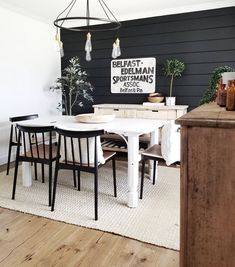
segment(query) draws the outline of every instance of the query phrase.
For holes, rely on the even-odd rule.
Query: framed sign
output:
[[[111,61],[111,93],[152,93],[155,91],[156,63],[156,58],[133,58],[131,59],[120,59]]]

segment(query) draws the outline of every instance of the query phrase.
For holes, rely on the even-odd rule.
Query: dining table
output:
[[[76,116],[63,116],[43,117],[18,123],[19,125],[40,127],[38,126],[48,126],[54,125],[56,127],[69,130],[80,131],[104,129],[103,130],[108,133],[114,133],[123,137],[127,142],[127,149],[128,153],[127,158],[128,163],[127,180],[128,189],[127,194],[127,206],[133,208],[138,207],[138,193],[139,171],[139,162],[141,158],[139,151],[139,136],[143,134],[150,134],[150,146],[159,142],[159,130],[166,122],[166,120],[149,119],[131,118],[114,118],[112,121],[99,123],[80,122],[76,120]],[[22,180],[23,186],[32,186],[32,172],[30,163],[24,162],[22,164]],[[153,165],[150,163],[150,179],[152,179],[153,173]]]

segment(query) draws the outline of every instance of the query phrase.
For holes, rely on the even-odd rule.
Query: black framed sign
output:
[[[125,59],[111,60],[111,93],[151,93],[155,92],[156,80],[155,82],[156,72],[156,58],[147,58],[139,58]]]

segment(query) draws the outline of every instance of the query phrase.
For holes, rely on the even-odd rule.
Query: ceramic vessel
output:
[[[234,80],[235,78],[235,72],[225,72],[221,74],[222,76],[222,80],[223,84],[226,84],[226,90],[228,86],[228,81],[230,80]]]
[[[164,96],[149,96],[148,99],[149,102],[154,103],[159,103],[163,101],[164,100]]]
[[[75,116],[75,120],[79,122],[86,123],[103,123],[110,122],[115,119],[115,114],[109,114],[99,115],[92,113],[87,113],[85,114],[80,114]]]
[[[175,105],[176,97],[166,97],[166,106],[174,106]]]

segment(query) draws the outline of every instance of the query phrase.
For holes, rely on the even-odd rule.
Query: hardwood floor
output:
[[[133,266],[179,267],[178,263],[179,253],[175,251],[157,247],[157,246],[147,244],[117,235],[67,224],[36,216],[0,208],[0,266],[8,267],[19,266],[73,266],[90,267]]]
[[[126,267],[133,266],[156,267],[179,267],[179,253],[175,251],[140,242],[135,240],[104,232],[76,226],[32,215],[1,208],[0,209],[0,267],[29,266],[41,266],[45,267],[54,266],[67,267],[71,266],[92,267]],[[0,171],[6,168],[0,167]]]

